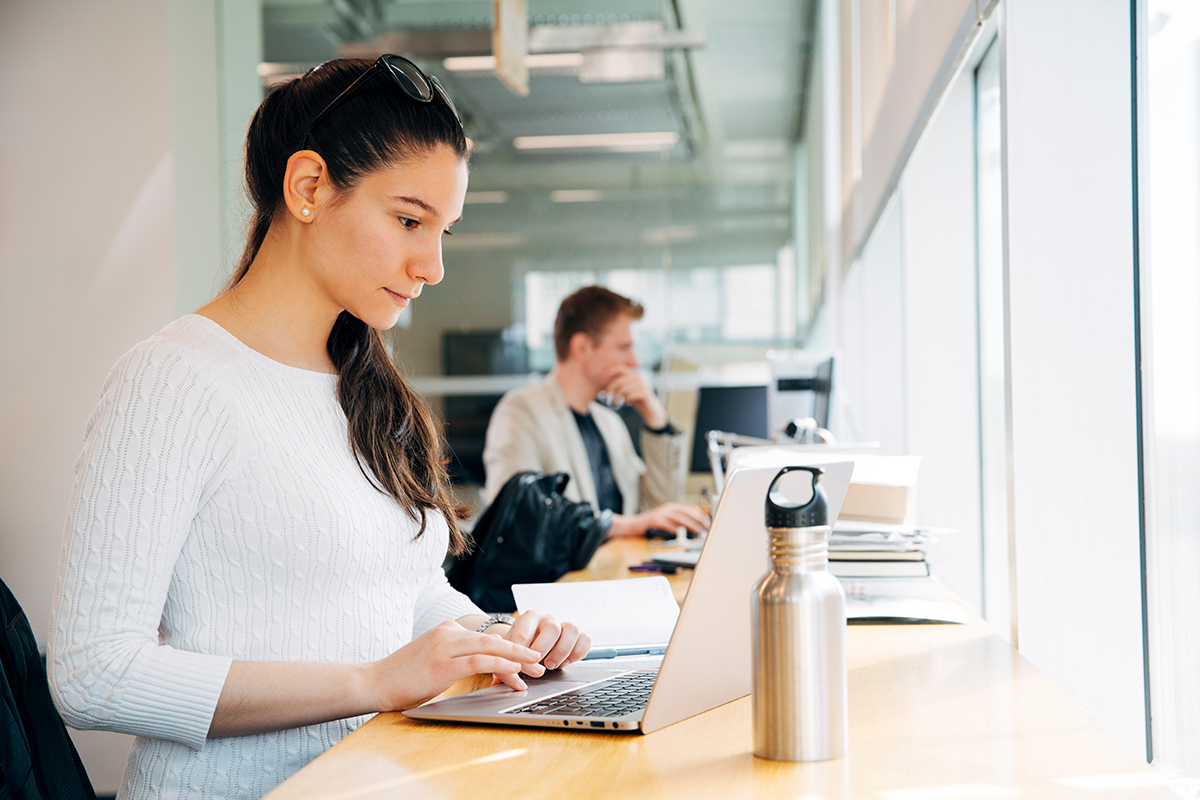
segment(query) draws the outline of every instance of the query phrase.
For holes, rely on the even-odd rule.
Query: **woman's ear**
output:
[[[300,222],[305,223],[311,222],[316,217],[318,209],[318,189],[328,182],[326,163],[320,155],[310,150],[303,150],[292,154],[288,161],[284,179],[284,199],[291,215]]]

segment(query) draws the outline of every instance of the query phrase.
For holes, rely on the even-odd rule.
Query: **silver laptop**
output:
[[[751,693],[751,589],[769,566],[764,516],[767,488],[781,467],[739,468],[728,478],[665,655],[654,658],[619,658],[580,662],[537,679],[525,678],[529,689],[518,693],[503,685],[429,703],[402,713],[414,719],[559,728],[571,730],[640,731],[647,734]],[[819,464],[831,521],[837,518],[853,473],[852,460]]]

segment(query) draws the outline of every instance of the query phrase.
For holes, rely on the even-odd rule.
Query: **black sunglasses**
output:
[[[397,55],[386,54],[381,56],[360,76],[317,115],[306,127],[299,149],[303,150],[311,132],[323,118],[367,84],[370,79],[378,74],[385,76],[409,98],[419,103],[431,103],[436,94],[452,112],[461,130],[462,126],[461,119],[452,101],[436,77],[427,75],[408,59]]]

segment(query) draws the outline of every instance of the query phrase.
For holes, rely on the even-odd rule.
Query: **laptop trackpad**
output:
[[[426,718],[433,716],[454,716],[464,714],[494,713],[510,707],[519,705],[585,685],[591,681],[584,680],[527,680],[527,691],[517,692],[504,685],[493,686],[467,694],[441,700],[406,712],[406,716],[419,716]]]

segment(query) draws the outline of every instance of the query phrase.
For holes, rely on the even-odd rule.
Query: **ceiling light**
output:
[[[524,57],[525,66],[532,70],[555,69],[579,69],[584,63],[584,54],[577,52],[567,52],[565,53],[552,53],[530,54]],[[494,56],[464,56],[460,57],[448,57],[443,60],[443,66],[446,70],[454,72],[491,72],[495,70],[496,60]]]
[[[741,139],[739,140],[729,140],[724,143],[724,151],[725,159],[749,161],[758,160],[778,160],[789,157],[790,147],[784,139]]]
[[[506,203],[508,199],[508,193],[505,191],[475,191],[466,193],[464,202],[468,205],[475,204],[499,204]]]
[[[443,60],[443,66],[446,70],[456,72],[462,71],[467,72],[473,71],[486,72],[494,71],[496,63],[495,56],[462,56],[460,57],[448,57]]]
[[[667,244],[692,240],[698,238],[699,230],[693,226],[681,226],[677,225],[648,229],[643,232],[643,241],[656,244]]]
[[[443,249],[447,251],[489,250],[519,248],[527,244],[527,238],[521,234],[509,233],[477,232],[460,232],[443,240]]]
[[[596,202],[603,198],[603,191],[592,189],[569,189],[565,190],[553,190],[550,195],[552,202],[559,203],[590,202]]]
[[[648,152],[670,150],[679,140],[679,134],[674,132],[647,132],[643,133],[619,133],[564,135],[524,136],[513,138],[514,149],[521,150],[589,149],[616,152]]]
[[[597,49],[585,51],[583,63],[579,71],[579,78],[582,83],[624,83],[654,81],[662,81],[665,77],[665,58],[662,50],[642,49],[626,49],[620,50]]]

